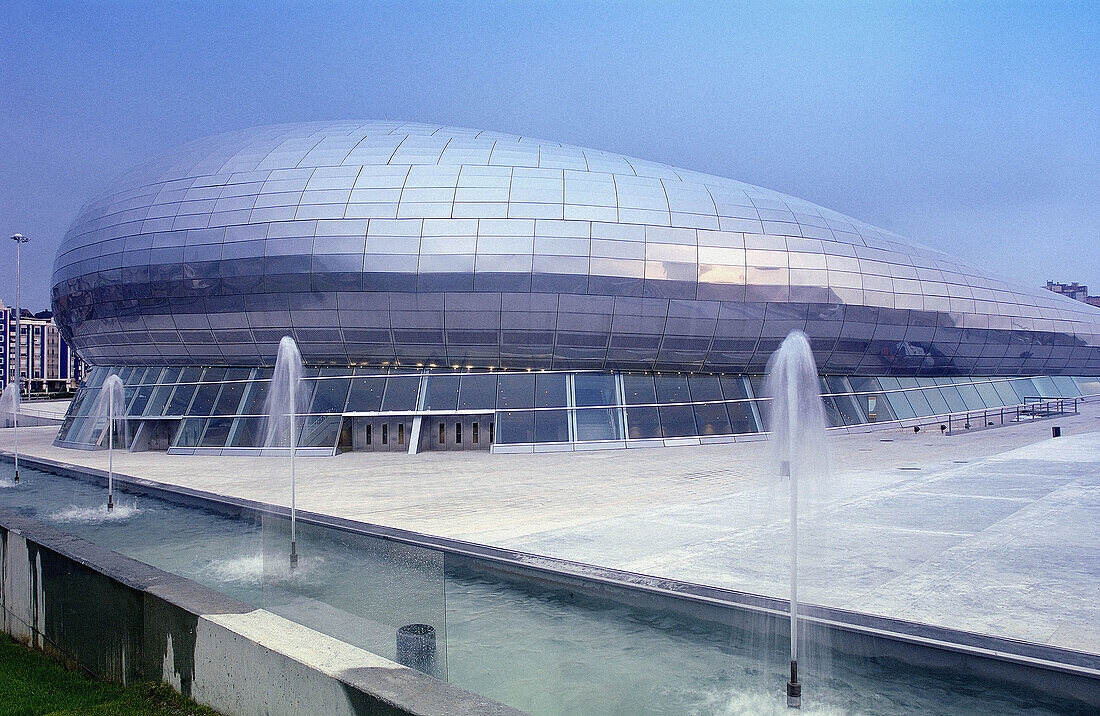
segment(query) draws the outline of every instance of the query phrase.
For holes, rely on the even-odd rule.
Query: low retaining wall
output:
[[[401,714],[497,714],[511,716],[521,712],[397,664],[185,579],[162,571],[16,513],[0,511],[0,627],[15,638],[80,667],[100,678],[126,683],[141,680],[163,681],[199,702],[226,714],[366,714],[382,716]]]

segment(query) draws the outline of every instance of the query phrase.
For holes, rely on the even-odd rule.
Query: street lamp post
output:
[[[16,350],[16,388],[13,415],[14,439],[14,476],[13,481],[17,483],[19,479],[18,421],[18,416],[22,398],[21,391],[22,385],[21,366],[22,348],[20,294],[20,249],[22,244],[28,242],[29,238],[17,233],[10,238],[16,242],[16,332],[15,342]],[[28,343],[28,359],[29,357],[29,341]]]

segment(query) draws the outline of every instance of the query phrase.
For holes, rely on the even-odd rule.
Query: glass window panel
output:
[[[227,368],[223,367],[211,368],[207,368],[204,372],[201,379],[203,383],[218,382],[224,380]]]
[[[206,416],[210,415],[216,401],[222,385],[218,383],[205,383],[199,386],[188,410],[188,415],[199,416]]]
[[[686,376],[673,374],[655,374],[654,379],[658,403],[686,403],[691,401]]]
[[[154,387],[150,385],[143,385],[136,390],[134,396],[127,409],[127,414],[134,416],[142,415],[151,395],[154,391]]]
[[[165,370],[158,382],[164,384],[172,384],[177,382],[183,369],[178,367],[170,367],[165,369]]]
[[[534,411],[505,411],[497,413],[495,441],[501,443],[529,443],[534,442]]]
[[[933,410],[928,401],[919,390],[906,390],[905,395],[917,417],[925,417],[933,414]],[[915,378],[909,377],[900,377],[896,379],[902,388],[914,388],[919,386]]]
[[[464,410],[477,409],[493,409],[495,405],[495,399],[497,388],[497,376],[493,374],[463,374],[460,381],[459,402],[459,408]]]
[[[1059,397],[1058,390],[1053,381],[1050,377],[1042,376],[1031,379],[1037,390],[1039,396],[1045,398],[1052,398]]]
[[[342,414],[345,407],[351,381],[351,378],[329,378],[322,380],[318,380],[309,411],[314,414],[335,413]]]
[[[209,448],[224,447],[231,428],[234,422],[232,418],[211,418],[201,440],[200,446]]]
[[[916,413],[906,397],[906,393],[899,390],[884,393],[887,402],[897,419],[910,419],[916,417]],[[880,378],[884,388],[889,384],[881,378]],[[896,379],[892,379],[892,381],[896,387]]]
[[[534,406],[534,398],[535,378],[534,374],[502,374],[497,375],[498,383],[497,408],[500,410],[530,408]]]
[[[1081,391],[1082,395],[1088,396],[1100,394],[1100,378],[1091,378],[1079,377],[1074,379],[1076,384]],[[1015,392],[1019,393],[1019,389]]]
[[[231,447],[263,447],[262,417],[242,417],[236,419],[233,426],[229,443]],[[261,383],[266,387],[267,383]]]
[[[82,434],[85,430],[86,423],[89,422],[87,418],[75,418],[72,423],[66,436],[68,441],[75,443],[79,443]]]
[[[266,395],[270,384],[270,380],[256,380],[249,383],[247,388],[245,397],[242,401],[240,414],[244,415],[259,416],[264,415],[265,407]]]
[[[661,426],[657,408],[653,407],[627,407],[625,411],[629,439],[656,438],[661,437]]]
[[[101,367],[96,367],[91,372],[86,379],[85,386],[89,388],[99,388],[105,380],[108,374],[108,369]]]
[[[563,373],[538,373],[535,379],[535,407],[565,407],[567,403],[567,375]]]
[[[580,441],[601,440],[614,440],[619,439],[619,428],[618,409],[612,408],[591,408],[576,410],[576,439]]]
[[[252,369],[248,368],[242,368],[239,367],[235,368],[230,368],[226,370],[225,380],[230,381],[247,381],[251,374]]]
[[[587,373],[579,373],[574,376],[574,383],[575,405],[580,406],[613,406],[617,404],[615,382],[614,375]],[[604,439],[602,438],[589,438],[593,439]]]
[[[200,367],[187,367],[181,370],[179,381],[181,383],[191,383],[198,382],[202,375],[203,369]]]
[[[180,383],[177,387],[165,410],[164,415],[181,416],[187,414],[187,409],[199,385],[195,384],[184,384]]]
[[[428,378],[424,409],[429,410],[444,410],[448,411],[457,409],[461,376],[456,374],[431,374]]]
[[[666,438],[697,435],[692,406],[688,405],[680,406],[663,406],[659,408],[662,432],[662,436]]]
[[[718,376],[714,375],[690,375],[688,378],[691,398],[692,402],[720,401],[724,398]]]
[[[1003,404],[1007,406],[1010,405],[1015,405],[1019,403],[1019,399],[1011,385],[1011,381],[996,381],[991,384],[1000,397]]]
[[[730,402],[726,403],[726,408],[731,426],[731,431],[738,434],[758,432],[761,430],[756,421],[756,417],[753,412],[751,401],[747,401]]]
[[[833,400],[842,425],[852,425],[867,423],[860,405],[851,394],[841,394],[833,396]]]
[[[1002,408],[1004,404],[999,395],[990,383],[986,382],[981,382],[974,385],[986,406],[990,408]]]
[[[924,397],[929,403],[935,414],[940,415],[952,412],[950,406],[945,398],[939,388],[933,387],[923,389],[921,392]]]
[[[652,404],[657,402],[654,384],[653,376],[649,374],[624,374],[623,378],[625,401],[627,405]],[[655,437],[660,436],[658,432],[646,437]],[[654,410],[653,418],[656,425],[656,414]]]
[[[162,415],[165,407],[174,389],[173,384],[156,386],[148,402],[144,411],[144,416],[157,416]]]
[[[720,380],[724,397],[728,400],[735,400],[744,399],[752,397],[749,392],[746,380],[743,376],[721,376]]]
[[[1062,397],[1079,397],[1081,394],[1072,377],[1066,376],[1053,376],[1051,379]]]
[[[825,415],[826,427],[836,427],[844,424],[837,407],[835,401],[832,396],[823,396],[822,399]]]
[[[177,431],[173,445],[175,447],[198,447],[202,434],[207,422],[207,418],[201,417],[183,419],[180,429]]]
[[[970,411],[983,409],[986,407],[984,402],[973,385],[966,383],[957,383],[956,388],[959,392],[966,406],[966,410]]]
[[[236,414],[243,395],[248,383],[236,381],[224,384],[215,404],[212,414],[216,415],[231,416]]]
[[[569,440],[568,429],[568,410],[540,410],[535,412],[535,442],[565,442]]]
[[[298,434],[298,447],[334,447],[341,423],[342,417],[337,415],[329,415],[327,416],[310,416],[304,420]]]
[[[416,409],[420,378],[415,375],[406,375],[404,376],[390,376],[387,381],[382,407],[382,411],[411,411]]]
[[[71,417],[67,417],[63,422],[58,432],[57,440],[61,442],[67,442],[69,439],[69,434],[75,419]]]
[[[146,374],[143,382],[147,384],[156,384],[164,382],[164,375],[172,369],[150,368]]]
[[[966,404],[958,390],[951,379],[941,379],[935,381],[940,384],[940,393],[949,406],[951,412],[965,412],[967,408]]]
[[[896,418],[891,406],[882,393],[878,391],[879,383],[876,378],[858,377],[850,377],[849,383],[853,392],[853,397],[866,419],[870,423],[890,421]]]
[[[733,430],[724,404],[720,402],[713,402],[709,403],[698,403],[694,405],[695,419],[699,435],[718,435],[731,434]]]
[[[347,412],[374,412],[380,410],[386,381],[386,376],[372,376],[368,377],[356,377],[352,381],[347,403]]]

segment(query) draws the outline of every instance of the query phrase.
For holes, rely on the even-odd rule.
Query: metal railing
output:
[[[1018,423],[1024,420],[1032,420],[1071,413],[1078,414],[1078,398],[1069,398],[1049,399],[1026,397],[1023,404],[1017,406],[947,415],[946,423],[941,423],[941,431],[948,435],[952,435],[960,431],[970,431],[1002,426],[1008,423]]]

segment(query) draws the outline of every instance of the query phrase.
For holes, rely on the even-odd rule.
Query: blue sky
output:
[[[864,3],[596,3],[254,3],[94,3],[7,2],[0,13],[0,232],[33,236],[24,255],[24,304],[38,310],[46,306],[55,248],[83,202],[116,174],[162,151],[204,135],[261,124],[322,119],[404,119],[506,131],[614,151],[755,183],[799,196],[947,251],[968,263],[1034,285],[1050,279],[1087,281],[1100,294],[1100,3]],[[14,302],[13,243],[5,241],[0,253],[0,300]]]

